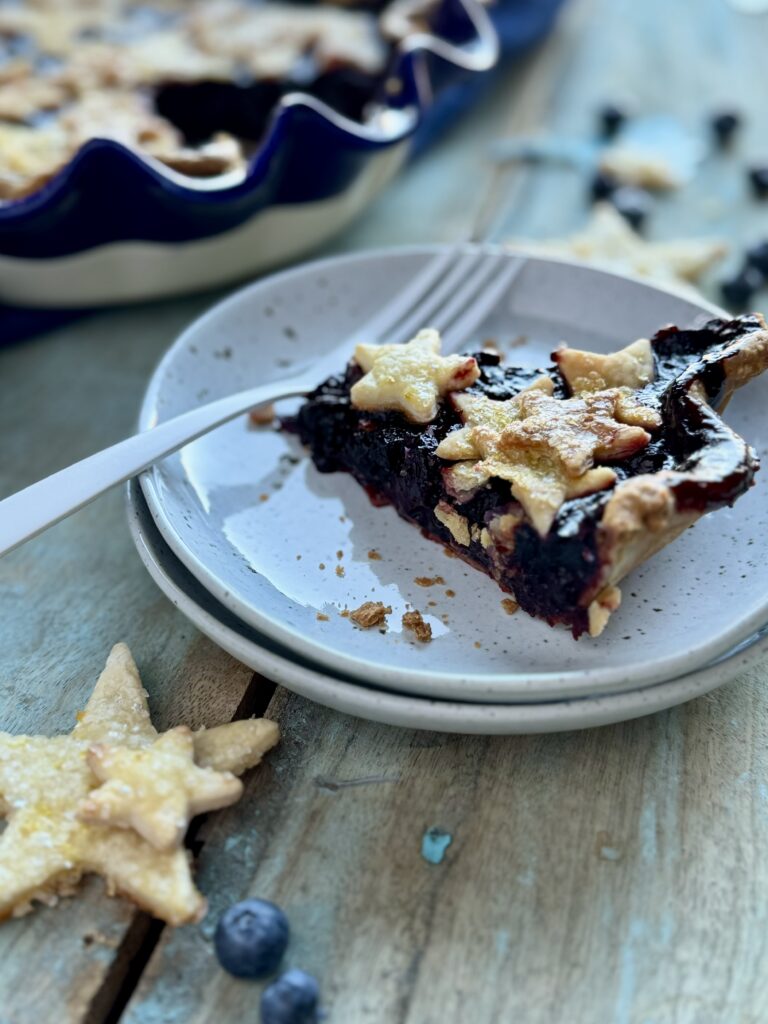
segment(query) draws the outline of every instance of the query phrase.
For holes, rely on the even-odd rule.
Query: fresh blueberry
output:
[[[278,966],[285,952],[289,939],[289,926],[287,918],[283,911],[273,903],[259,899],[247,899],[232,906],[220,918],[214,936],[216,954],[222,967],[234,976],[248,978],[262,978],[273,972]]]
[[[735,276],[722,282],[721,291],[723,299],[730,308],[737,310],[741,310],[749,304],[755,292],[761,288],[764,282],[764,276],[754,266],[746,266]]]
[[[593,178],[591,183],[590,190],[591,197],[593,202],[609,199],[619,186],[618,181],[611,175],[598,171]]]
[[[746,260],[747,264],[755,268],[765,276],[768,276],[768,240],[759,243],[753,246],[746,251]]]
[[[749,168],[749,179],[754,193],[757,198],[765,198],[768,194],[768,167],[764,166]]]
[[[321,1019],[318,1005],[319,997],[319,985],[314,977],[299,969],[291,969],[284,973],[264,990],[261,1001],[261,1024],[316,1024]]]
[[[600,135],[605,139],[611,139],[616,135],[625,122],[627,115],[619,106],[612,104],[606,104],[598,111],[598,116]]]
[[[636,231],[641,231],[644,226],[652,205],[652,199],[647,191],[631,186],[621,186],[611,194],[610,200],[616,209]]]
[[[732,142],[737,132],[741,125],[741,118],[739,114],[733,111],[722,111],[713,115],[711,119],[711,127],[715,141],[718,147],[723,149],[728,147]]]

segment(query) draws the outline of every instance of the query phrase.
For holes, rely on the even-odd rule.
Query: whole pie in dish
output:
[[[304,4],[265,0],[0,0],[0,199],[16,199],[35,191],[71,160],[80,147],[93,137],[113,139],[176,171],[199,179],[243,171],[246,156],[263,134],[273,108],[282,95],[297,90],[319,97],[345,116],[359,120],[386,80],[393,45],[416,29],[428,29],[432,4],[427,0],[394,0],[390,3]]]
[[[553,364],[536,370],[504,365],[497,351],[443,356],[438,332],[426,329],[406,345],[359,346],[344,374],[321,383],[288,425],[310,449],[315,464],[322,472],[348,471],[365,487],[375,505],[392,504],[401,516],[490,576],[530,615],[571,628],[574,636],[600,634],[620,602],[619,580],[707,513],[732,503],[750,487],[759,463],[755,452],[719,416],[735,390],[768,367],[768,328],[758,314],[727,320],[714,319],[697,329],[667,327],[610,355],[562,347],[552,354]]]

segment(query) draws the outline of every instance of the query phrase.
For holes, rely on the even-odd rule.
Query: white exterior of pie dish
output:
[[[319,246],[353,221],[395,176],[407,157],[410,139],[374,155],[352,187],[334,197],[310,202],[268,207],[235,229],[200,240],[179,242],[122,241],[55,258],[23,258],[0,255],[0,302],[31,308],[79,309],[180,295],[246,278],[295,259]]]
[[[211,640],[242,663],[293,692],[338,711],[389,725],[446,732],[488,735],[528,734],[565,731],[605,725],[648,715],[688,701],[730,681],[764,659],[768,650],[768,625],[719,662],[669,682],[626,693],[566,701],[498,705],[430,700],[406,694],[388,692],[363,686],[291,659],[290,654],[238,621],[227,609],[217,603],[177,560],[156,529],[140,489],[134,482],[127,490],[128,521],[134,544],[151,577],[180,612]]]
[[[373,509],[362,489],[346,474],[319,475],[293,440],[273,431],[253,431],[243,418],[195,442],[146,473],[141,484],[157,526],[174,553],[214,597],[248,625],[306,659],[368,683],[434,698],[495,703],[549,700],[634,690],[696,670],[723,654],[768,621],[763,568],[768,558],[764,480],[731,509],[708,516],[623,582],[625,601],[600,638],[574,641],[568,633],[522,615],[505,616],[497,584],[424,539],[390,509]],[[152,378],[141,413],[142,428],[202,402],[278,376],[335,346],[404,285],[437,247],[372,252],[308,264],[246,287],[194,323],[171,348]],[[561,261],[531,257],[479,335],[511,347],[510,359],[541,366],[559,341],[609,352],[672,321],[686,325],[719,312],[715,308],[635,280]],[[764,414],[766,381],[754,381],[735,398],[728,410],[729,421],[759,449],[768,447],[768,426]],[[388,633],[358,630],[338,612],[377,599],[392,607]],[[415,644],[399,624],[407,606],[419,608],[432,625],[434,638],[429,645]],[[443,579],[444,583],[424,588],[416,578]],[[383,555],[377,562],[368,558],[371,548]]]

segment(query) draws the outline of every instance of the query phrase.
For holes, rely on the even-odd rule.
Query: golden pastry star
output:
[[[0,733],[0,808],[9,820],[0,837],[0,918],[27,912],[33,900],[55,903],[57,896],[70,894],[83,873],[96,873],[105,877],[109,893],[120,891],[164,921],[177,926],[200,918],[205,912],[205,900],[193,884],[186,850],[158,851],[134,831],[79,821],[78,808],[99,784],[88,763],[89,750],[100,744],[136,750],[152,745],[159,737],[150,720],[145,692],[128,648],[120,643],[114,647],[86,707],[71,734],[54,737],[15,736]],[[228,725],[195,735],[195,747],[206,751],[202,761],[221,771],[255,762],[278,739],[277,728],[271,723],[265,728],[238,722],[232,724],[236,747],[229,764],[223,753]]]
[[[162,735],[150,746],[140,749],[98,744],[89,749],[87,760],[92,771],[103,784],[81,803],[78,815],[81,821],[104,823],[125,828],[132,828],[159,850],[170,850],[180,846],[192,817],[236,802],[242,794],[242,783],[232,774],[199,767],[194,763],[194,739],[191,730],[182,725]]]
[[[515,240],[513,244],[532,252],[575,259],[619,272],[635,274],[685,291],[690,294],[697,294],[694,289],[686,286],[684,282],[694,282],[726,255],[729,247],[719,240],[696,238],[667,241],[648,241],[636,233],[609,202],[596,203],[585,230],[566,238],[541,241]]]
[[[440,355],[441,341],[439,333],[433,329],[424,329],[411,341],[403,345],[357,345],[355,352],[355,360],[365,374],[351,389],[351,402],[357,408],[369,411],[382,410],[400,411],[417,424],[430,422],[436,416],[438,399],[449,392],[462,390],[474,384],[480,374],[475,358],[456,355],[444,357]]]
[[[606,354],[574,349],[564,346],[554,352],[553,357],[567,383],[572,394],[576,395],[619,387],[638,389],[653,380],[655,369],[651,346],[649,339],[640,339],[618,352]]]
[[[615,472],[606,466],[594,466],[596,460],[615,460],[624,458],[646,445],[651,438],[645,428],[660,425],[659,415],[636,402],[628,390],[616,388],[562,401],[551,397],[552,383],[548,378],[541,378],[512,399],[501,402],[474,395],[457,396],[454,400],[467,425],[447,436],[436,449],[437,456],[451,460],[480,460],[457,473],[458,486],[453,488],[449,469],[447,484],[456,494],[462,490],[462,480],[473,479],[478,487],[492,477],[509,480],[513,497],[520,503],[540,535],[546,534],[563,501],[608,487],[616,480]]]

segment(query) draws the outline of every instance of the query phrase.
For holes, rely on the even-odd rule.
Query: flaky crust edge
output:
[[[605,597],[614,593],[617,583],[635,568],[672,542],[686,529],[718,505],[717,501],[698,509],[685,509],[677,498],[686,483],[706,488],[707,484],[715,486],[740,465],[747,463],[757,469],[757,457],[747,443],[721,420],[717,413],[724,409],[734,391],[768,369],[768,327],[762,315],[756,314],[761,328],[739,338],[718,355],[724,370],[724,389],[715,411],[708,403],[706,393],[696,377],[692,379],[687,389],[688,400],[699,406],[705,415],[716,418],[722,435],[730,441],[731,461],[717,466],[717,475],[708,476],[701,468],[689,473],[667,470],[635,477],[618,484],[604,509],[598,529],[598,552],[602,570],[582,600],[589,613],[590,635],[598,636],[608,622]],[[611,603],[618,607],[615,597]]]

